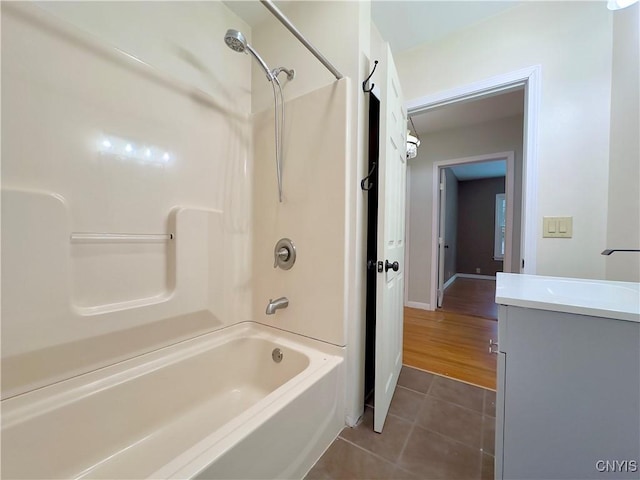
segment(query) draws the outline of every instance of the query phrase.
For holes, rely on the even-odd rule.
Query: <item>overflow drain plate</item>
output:
[[[281,350],[279,348],[275,348],[272,352],[272,358],[274,362],[279,363],[281,362],[283,358],[283,354]]]

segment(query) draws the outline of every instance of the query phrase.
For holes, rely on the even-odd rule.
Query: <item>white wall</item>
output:
[[[421,135],[421,145],[418,150],[418,157],[408,161],[408,187],[409,205],[408,222],[410,222],[408,263],[410,266],[407,283],[409,302],[430,304],[432,239],[437,233],[432,232],[433,162],[509,151],[514,151],[516,170],[516,180],[522,163],[522,143],[523,121],[522,116],[516,116],[478,125],[441,131],[426,135]],[[519,208],[514,208],[514,225],[520,222]],[[521,198],[516,196],[514,200],[515,205],[521,205]],[[518,253],[517,248],[514,253],[517,259]]]
[[[251,319],[251,219],[250,66],[245,63],[230,64],[222,37],[229,24],[247,26],[221,3],[47,3],[41,7],[18,2],[2,5],[2,194],[2,290],[2,395],[11,395],[94,369],[232,323]],[[174,233],[174,241],[154,243],[70,243],[71,232],[124,233]],[[148,67],[115,50],[112,45],[155,66]],[[116,139],[130,143],[138,154],[127,153]],[[112,150],[98,149],[110,138]],[[145,149],[153,150],[152,158],[145,157]]]
[[[607,248],[640,249],[640,143],[638,137],[640,130],[639,114],[640,110],[640,60],[639,32],[640,26],[640,5],[636,4],[630,7],[614,12],[613,35],[613,50],[611,108],[611,134],[609,176],[607,240]],[[606,258],[606,279],[640,282],[640,253],[627,253],[617,252]]]
[[[573,216],[573,239],[538,239],[536,272],[540,274],[594,278],[604,278],[605,262],[600,253],[606,243],[608,176],[610,95],[611,81],[612,15],[602,2],[527,2],[522,5],[433,43],[424,45],[398,55],[396,61],[407,100],[412,100],[534,65],[541,65],[541,100],[538,128],[538,175],[537,204],[540,224],[543,216]]]

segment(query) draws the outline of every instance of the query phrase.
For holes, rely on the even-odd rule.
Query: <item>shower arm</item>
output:
[[[260,0],[263,5],[310,51],[334,76],[338,80],[342,79],[343,75],[306,39],[283,13],[275,6],[271,0]]]
[[[266,63],[254,49],[248,44],[246,44],[246,49],[256,60],[261,66],[265,72],[268,80],[273,81],[275,69],[274,71],[270,71]]]
[[[284,67],[277,67],[271,71],[271,73],[275,79],[278,75],[283,72],[287,74],[287,80],[292,81],[295,77],[295,70],[293,69],[288,69]]]

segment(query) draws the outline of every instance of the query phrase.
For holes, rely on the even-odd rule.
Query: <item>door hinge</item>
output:
[[[525,266],[525,261],[526,260],[522,259],[522,268],[526,267]]]
[[[440,191],[443,191],[444,189],[444,183],[440,183],[439,186]]]

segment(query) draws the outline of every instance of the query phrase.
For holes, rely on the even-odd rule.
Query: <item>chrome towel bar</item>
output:
[[[118,233],[99,233],[73,232],[70,236],[71,243],[139,243],[160,242],[169,241],[174,239],[174,234],[140,234]]]
[[[610,255],[615,252],[640,252],[640,249],[607,249],[602,252],[601,251],[601,255]]]

